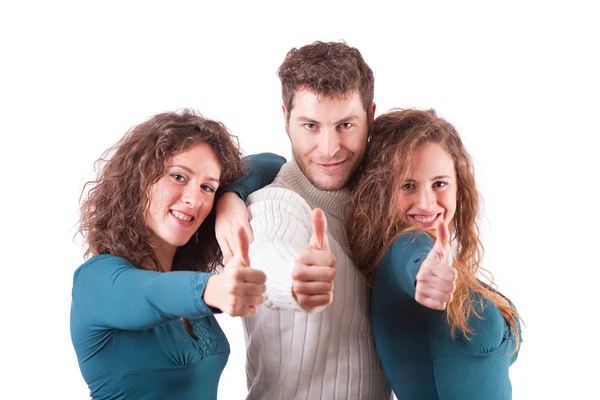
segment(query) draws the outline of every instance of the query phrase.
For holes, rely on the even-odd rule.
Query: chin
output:
[[[341,189],[345,187],[349,180],[351,176],[345,175],[340,177],[338,176],[320,176],[319,178],[315,178],[313,174],[312,176],[306,176],[309,180],[317,189],[325,191],[336,191]]]
[[[311,180],[311,183],[318,189],[324,191],[336,191],[341,189],[345,187],[346,185],[347,180],[339,180],[333,181],[329,180],[329,181],[322,182]]]
[[[174,238],[168,241],[169,245],[173,246],[174,247],[180,247],[185,245],[189,242],[192,237],[187,237],[189,238]]]

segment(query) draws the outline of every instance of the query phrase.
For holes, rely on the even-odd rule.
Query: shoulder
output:
[[[248,200],[248,209],[252,228],[255,234],[255,240],[259,239],[270,240],[285,238],[288,241],[294,242],[298,241],[303,243],[307,241],[312,231],[311,218],[311,214],[312,210],[309,204],[297,193],[288,189],[277,187],[267,187],[256,192],[251,195]]]
[[[279,202],[297,205],[301,207],[305,207],[310,210],[310,207],[304,198],[299,194],[293,190],[281,187],[276,184],[271,184],[251,194],[248,199],[248,204],[251,205],[258,202],[268,200],[275,200]]]
[[[109,254],[101,254],[103,255],[98,255],[91,258],[84,263],[74,272],[73,283],[77,282],[77,281],[90,276],[94,276],[98,274],[111,274],[118,270],[129,269],[137,269],[135,266],[123,258]]]
[[[249,210],[251,215],[262,212],[274,211],[278,213],[288,213],[296,216],[307,215],[309,219],[312,209],[305,199],[297,193],[292,190],[284,188],[272,186],[268,186],[250,195],[248,201]]]
[[[387,249],[396,252],[410,252],[417,251],[425,249],[428,251],[433,247],[434,243],[430,236],[423,231],[415,230],[416,231],[411,231],[401,234]]]
[[[262,152],[264,153],[259,153],[251,155],[247,157],[251,163],[256,162],[260,162],[265,164],[269,163],[275,165],[279,168],[288,161],[284,157],[274,153],[266,152]]]
[[[417,230],[404,233],[394,240],[388,247],[385,255],[379,267],[385,268],[386,265],[397,265],[400,263],[415,263],[419,265],[423,259],[427,257],[434,244],[431,238],[426,233]]]

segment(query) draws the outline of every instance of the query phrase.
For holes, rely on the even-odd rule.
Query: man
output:
[[[273,183],[249,196],[248,202],[254,239],[250,249],[250,266],[261,269],[268,275],[265,307],[259,307],[255,316],[244,319],[247,353],[248,399],[390,399],[391,392],[379,363],[370,330],[368,310],[368,289],[364,279],[351,260],[344,223],[344,209],[350,194],[347,185],[365,155],[369,126],[375,114],[373,74],[358,50],[343,43],[314,43],[289,52],[278,72],[282,85],[283,109],[286,131],[292,143],[293,160],[283,166]],[[217,209],[218,220],[229,218],[222,216],[234,201],[233,194],[225,194]],[[220,237],[221,246],[227,248],[227,239]],[[318,211],[311,211],[316,208],[323,209],[326,218]],[[329,229],[325,232],[325,218]]]

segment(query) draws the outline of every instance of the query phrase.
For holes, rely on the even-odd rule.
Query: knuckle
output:
[[[240,305],[240,301],[239,296],[232,296],[231,300],[230,301],[230,305],[231,309],[237,309]]]
[[[299,295],[298,296],[298,303],[303,306],[309,306],[310,304],[310,297],[306,295],[301,294]]]
[[[245,274],[243,269],[235,269],[232,274],[233,278],[237,281],[242,279]]]
[[[250,271],[256,271],[256,277],[260,282],[261,283],[265,283],[267,279],[267,275],[262,271],[253,269],[253,270]]]
[[[303,264],[305,258],[306,258],[308,251],[308,250],[306,247],[298,252],[295,258],[296,263],[299,264]]]
[[[336,274],[336,270],[334,269],[330,269],[328,272],[326,277],[331,281],[333,281],[335,278]]]
[[[293,278],[299,281],[303,281],[306,280],[309,275],[309,271],[307,271],[307,267],[305,266],[299,266],[294,269],[293,274]]]
[[[298,281],[293,281],[292,287],[294,291],[294,292],[298,293],[302,293],[303,291],[303,287],[302,282]]]

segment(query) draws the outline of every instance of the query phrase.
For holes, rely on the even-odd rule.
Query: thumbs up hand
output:
[[[417,281],[415,289],[415,300],[422,305],[435,310],[445,310],[448,303],[452,300],[453,294],[456,288],[457,271],[452,266],[453,260],[448,228],[442,219],[436,226],[437,239],[433,247],[425,260],[421,264],[417,277]]]
[[[313,232],[308,245],[301,251],[297,255],[295,261],[295,267],[292,273],[293,282],[292,287],[292,293],[297,302],[305,311],[310,312],[317,308],[329,305],[333,299],[334,280],[336,272],[335,267],[335,257],[330,250],[329,243],[327,236],[327,224],[325,215],[322,210],[317,208],[312,211],[312,224]]]
[[[233,253],[233,257],[226,264],[222,273],[211,276],[207,283],[203,297],[206,304],[211,307],[216,308],[232,316],[251,316],[256,314],[257,306],[264,302],[264,294],[266,290],[266,275],[261,271],[250,268],[250,262],[248,254],[249,240],[243,227],[238,227],[236,234],[236,248]]]

